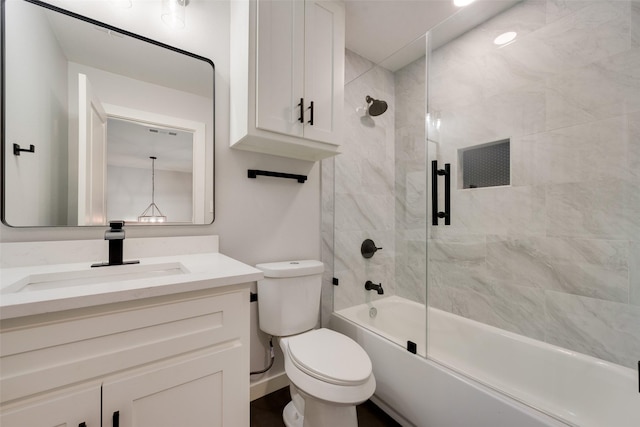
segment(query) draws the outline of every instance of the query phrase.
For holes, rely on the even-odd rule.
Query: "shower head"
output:
[[[367,95],[366,97],[367,109],[369,116],[378,116],[382,114],[387,110],[388,106],[386,102],[382,100],[378,100],[374,99]]]

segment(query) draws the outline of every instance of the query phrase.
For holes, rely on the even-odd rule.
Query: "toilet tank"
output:
[[[258,281],[258,302],[259,326],[262,331],[274,336],[285,336],[297,334],[312,329],[316,326],[319,314],[322,277],[324,266],[322,262],[313,260],[301,260],[259,264],[255,266],[264,272],[264,279]]]

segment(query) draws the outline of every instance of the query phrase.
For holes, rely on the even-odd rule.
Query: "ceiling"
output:
[[[418,40],[428,31],[438,27],[434,34],[433,46],[441,45],[468,31],[493,16],[512,6],[520,0],[477,0],[468,6],[460,8],[453,5],[453,0],[345,0],[346,16],[346,48],[393,71],[399,69],[425,54],[425,43]],[[447,25],[437,26],[447,19]]]
[[[346,14],[346,45],[348,49],[366,58],[375,63],[380,63],[387,57],[416,39],[424,35],[427,31],[459,10],[453,4],[453,0],[345,0]]]
[[[138,80],[202,96],[213,97],[214,73],[213,65],[203,60],[114,31],[59,13],[51,11],[29,4],[34,13],[44,11],[60,46],[68,60]]]
[[[151,169],[150,154],[158,158],[155,163],[155,169],[193,173],[193,133],[164,127],[152,126],[147,124],[112,118],[108,118],[108,146],[107,161],[109,165],[134,168]]]

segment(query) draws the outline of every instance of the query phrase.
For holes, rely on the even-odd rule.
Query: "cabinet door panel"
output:
[[[314,117],[313,124],[305,123],[304,138],[336,144],[340,143],[339,139],[343,117],[344,65],[344,12],[341,5],[334,2],[327,2],[308,0],[305,5],[305,101],[314,101]]]
[[[88,388],[62,394],[52,394],[47,397],[7,410],[3,409],[0,419],[0,426],[5,427],[78,427],[81,423],[85,423],[86,427],[100,427],[101,393],[99,384]]]
[[[146,370],[117,380],[107,381],[103,384],[103,426],[111,426],[114,412],[118,412],[120,427],[164,427],[187,426],[191,427],[248,426],[248,398],[245,388],[238,386],[248,382],[248,378],[244,378],[241,363],[243,359],[240,345],[194,357],[171,362],[150,370]]]
[[[304,39],[304,2],[297,0],[274,1],[268,0],[258,0],[258,9],[256,91],[256,128],[302,137],[302,123],[298,121],[300,110],[298,105],[303,95]]]

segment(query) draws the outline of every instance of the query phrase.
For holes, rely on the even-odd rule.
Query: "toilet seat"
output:
[[[365,351],[351,338],[328,329],[322,328],[291,337],[287,341],[287,349],[292,362],[297,368],[316,379],[332,384],[344,386],[355,386],[363,384],[368,380],[372,372],[372,366],[369,358]]]
[[[376,382],[372,370],[371,362],[365,351],[352,339],[329,329],[319,329],[292,336],[277,338],[284,355],[285,371],[291,383],[295,385],[300,392],[319,400],[340,405],[357,405],[369,399],[375,391]],[[343,359],[343,353],[352,355],[347,363]],[[346,339],[358,349],[353,349],[350,344],[345,344]],[[345,374],[348,369],[359,373],[354,375],[350,372]],[[324,358],[332,358],[334,363],[328,362]],[[320,353],[314,358],[314,350]],[[294,343],[290,348],[289,344],[293,339]],[[335,366],[336,371],[332,370],[331,365]],[[367,377],[362,380],[363,374]],[[292,350],[296,357],[292,356]]]

